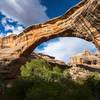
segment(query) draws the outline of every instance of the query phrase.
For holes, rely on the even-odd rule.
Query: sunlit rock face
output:
[[[1,38],[0,41],[0,60],[5,62],[8,61],[8,62],[12,60],[17,59],[21,57],[28,56],[33,50],[34,49],[41,43],[45,41],[49,40],[53,38],[60,37],[76,37],[84,39],[88,41],[90,41],[94,43],[98,49],[99,51],[100,49],[100,24],[99,20],[100,16],[100,1],[98,0],[83,0],[77,5],[68,11],[62,16],[52,19],[44,23],[36,25],[33,25],[25,29],[21,34],[17,35],[11,35],[7,37]]]

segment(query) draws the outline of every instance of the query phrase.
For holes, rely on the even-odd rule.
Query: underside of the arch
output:
[[[30,54],[36,46],[40,44],[41,43],[53,38],[60,37],[76,37],[81,38],[94,43],[98,50],[100,50],[100,0],[84,0],[82,1],[74,7],[69,10],[63,15],[56,18],[50,20],[46,22],[41,24],[35,25],[30,26],[23,31],[23,32],[18,35],[12,35],[5,37],[1,38],[0,41],[0,60],[2,60],[6,61],[12,59],[16,59],[20,57],[21,56],[26,56]]]

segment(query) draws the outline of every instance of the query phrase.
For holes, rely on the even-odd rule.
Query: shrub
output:
[[[53,67],[44,60],[40,59],[42,60],[33,60],[30,62],[26,63],[26,65],[22,66],[21,69],[21,76],[24,77],[35,78],[38,77],[36,78],[41,78],[48,81],[53,81],[57,80],[62,77],[62,73],[61,69],[56,66],[53,66]]]
[[[96,77],[93,75],[89,77],[80,84],[80,80],[74,81],[76,80],[72,80],[72,78],[67,69],[64,71],[63,71],[56,66],[52,66],[49,64],[44,60],[32,60],[21,67],[21,74],[20,78],[15,81],[12,87],[6,89],[6,93],[5,98],[6,96],[7,100],[100,100],[100,80]],[[95,75],[97,76],[96,72]]]

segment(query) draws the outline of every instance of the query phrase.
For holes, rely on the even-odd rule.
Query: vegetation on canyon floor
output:
[[[20,76],[16,79],[12,86],[5,88],[4,95],[5,93],[5,98],[8,100],[100,100],[100,80],[98,76],[98,73],[93,73],[84,79],[82,79],[78,78],[74,80],[70,74],[68,70],[69,69],[61,69],[56,66],[51,65],[47,62],[45,60],[39,59],[41,60],[32,60],[21,67],[21,72]]]

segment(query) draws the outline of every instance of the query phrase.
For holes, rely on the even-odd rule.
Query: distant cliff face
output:
[[[99,54],[94,54],[88,51],[89,50],[84,50],[84,51],[78,54],[73,56],[72,58],[71,56],[70,63],[70,64],[75,65],[87,65],[96,67],[96,65],[99,69],[100,67],[100,59]]]
[[[20,57],[27,56],[32,53],[33,49],[34,49],[41,43],[45,41],[49,40],[53,38],[60,37],[76,37],[84,39],[88,41],[90,41],[94,43],[98,49],[99,51],[100,49],[100,0],[83,0],[77,5],[71,9],[67,11],[64,15],[50,20],[46,22],[41,24],[35,25],[30,26],[24,30],[21,34],[14,36],[16,35],[13,35],[6,37],[0,39],[0,64],[5,65],[9,63],[11,63],[12,60],[19,59]]]

